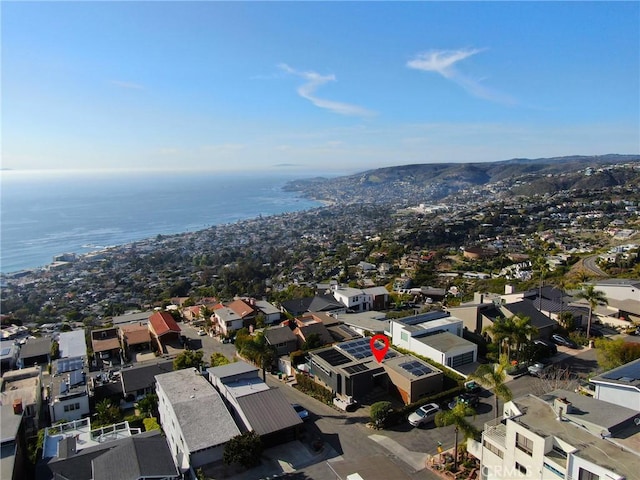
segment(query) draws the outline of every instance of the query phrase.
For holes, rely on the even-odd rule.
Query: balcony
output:
[[[507,447],[506,446],[506,426],[503,419],[499,417],[491,421],[485,423],[484,428],[483,434],[483,438],[490,440],[503,448]]]

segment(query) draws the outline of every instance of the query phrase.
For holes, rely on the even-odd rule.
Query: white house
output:
[[[52,424],[62,420],[67,421],[78,420],[90,414],[89,393],[86,377],[87,368],[84,357],[71,357],[57,360],[53,366],[54,375],[50,376],[51,382],[49,386],[49,392],[48,396],[50,417]]]
[[[222,307],[215,310],[213,314],[217,325],[217,331],[225,336],[232,332],[243,328],[243,318],[233,310],[227,307]]]
[[[634,409],[640,412],[640,358],[624,365],[603,373],[595,377],[591,378],[590,382],[595,385],[594,398],[614,404]]]
[[[162,374],[156,376],[156,391],[158,398],[158,408],[160,420],[176,465],[183,473],[187,471],[222,459],[224,445],[233,437],[241,433],[219,393],[194,367]]]
[[[457,369],[464,365],[471,364],[477,361],[477,345],[463,338],[463,320],[450,316],[449,312],[431,312],[426,314],[390,320],[390,331],[393,345],[406,349],[414,353],[424,356],[450,368]]]
[[[467,441],[467,451],[481,461],[481,480],[525,478],[547,480],[596,480],[600,479],[619,480],[637,479],[640,471],[640,454],[637,449],[640,433],[634,421],[640,417],[638,411],[605,403],[590,397],[562,390],[556,390],[539,398],[530,394],[504,404],[502,417],[486,423],[479,442],[472,439]]]
[[[279,309],[275,306],[267,301],[261,300],[255,300],[255,306],[259,311],[265,318],[265,323],[269,325],[280,321],[281,317],[281,313]]]
[[[366,311],[372,309],[373,301],[372,295],[366,293],[361,289],[339,286],[335,286],[332,291],[333,297],[339,302],[347,307],[347,309],[357,312]]]

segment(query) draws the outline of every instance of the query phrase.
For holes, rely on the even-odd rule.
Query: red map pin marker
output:
[[[372,336],[370,342],[370,346],[372,353],[375,357],[379,364],[385,356],[389,348],[389,340],[386,335],[380,334]],[[379,340],[384,343],[384,346],[378,349],[376,343]]]

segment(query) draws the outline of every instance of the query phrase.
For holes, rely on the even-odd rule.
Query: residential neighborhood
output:
[[[495,185],[484,192],[459,191],[459,201],[435,208],[387,204],[339,205],[212,228],[198,232],[159,237],[82,256],[70,255],[46,268],[3,275],[0,405],[2,409],[2,479],[254,479],[265,478],[356,479],[496,479],[501,478],[634,479],[640,457],[640,286],[638,220],[638,189],[602,189],[539,195],[534,198],[501,196],[504,186]],[[372,350],[385,349],[378,360]]]

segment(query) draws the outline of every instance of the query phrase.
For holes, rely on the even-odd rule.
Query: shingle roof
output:
[[[125,439],[116,447],[96,458],[92,461],[93,480],[136,480],[143,477],[169,477],[179,475],[173,462],[171,452],[164,437],[159,434],[148,438],[135,436]]]
[[[173,371],[173,360],[163,361],[151,363],[147,365],[143,364],[135,367],[121,370],[121,379],[125,393],[132,393],[153,386],[155,383],[155,376]]]
[[[259,435],[264,435],[282,430],[302,424],[302,420],[291,406],[282,392],[276,388],[262,391],[236,398],[237,403],[247,419],[252,429]]]
[[[181,331],[180,327],[177,324],[172,315],[166,312],[155,312],[149,319],[149,324],[157,336],[160,336],[171,332],[175,332],[180,333]]]
[[[40,356],[49,354],[51,349],[51,337],[40,337],[42,338],[29,339],[26,344],[23,345],[20,350],[20,358],[27,358]]]
[[[328,344],[333,343],[333,339],[326,328],[323,323],[318,322],[316,323],[310,323],[300,327],[297,327],[305,341],[308,340],[310,335],[314,334],[318,334],[323,344]]]
[[[264,336],[270,345],[275,345],[292,341],[296,341],[296,336],[291,329],[287,326],[283,326],[281,327],[269,328],[264,330]]]
[[[557,325],[556,321],[548,317],[536,309],[532,301],[528,300],[522,300],[522,301],[506,304],[502,306],[502,309],[506,310],[513,315],[519,315],[527,317],[531,320],[531,325],[537,328],[543,328]]]
[[[142,476],[136,474],[133,462],[138,462],[140,472],[162,472],[156,476],[177,476],[169,448],[164,438],[159,430],[144,432],[132,437],[105,443],[84,449],[69,458],[54,458],[37,466],[36,480],[56,480],[60,479],[73,480],[85,480],[91,478],[98,480],[136,480]],[[108,462],[98,460],[96,473],[93,465],[94,461],[115,451],[119,453],[115,455],[109,455]],[[150,477],[154,473],[145,473]],[[148,466],[150,462],[154,462],[152,466]]]
[[[189,368],[156,376],[156,381],[166,396],[171,406],[182,434],[186,447],[191,452],[224,444],[233,437],[240,434],[239,430],[220,395],[210,383],[193,368]]]

